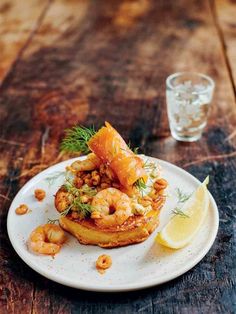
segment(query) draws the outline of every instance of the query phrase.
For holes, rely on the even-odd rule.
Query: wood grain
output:
[[[48,4],[46,0],[40,1],[35,0],[29,1],[6,0],[0,2],[0,47],[1,51],[0,66],[0,83],[2,82],[16,62],[21,55],[27,45],[28,45],[33,34],[37,28],[37,25],[43,16]]]
[[[236,2],[228,0],[215,0],[215,13],[218,24],[219,35],[220,35],[225,53],[227,57],[228,63],[228,67],[231,75],[233,88],[236,96],[236,52],[235,54],[236,48],[236,18],[235,20],[236,12]]]
[[[236,123],[236,110],[234,92],[229,70],[229,56],[224,51],[212,2],[195,0],[163,1],[140,0],[134,1],[69,1],[62,0],[49,3],[40,21],[36,20],[44,8],[42,2],[36,4],[42,9],[34,19],[38,27],[3,81],[0,92],[0,123],[1,127],[0,144],[1,155],[0,170],[0,200],[1,204],[0,221],[1,232],[0,237],[0,312],[53,313],[232,313],[234,308],[233,299],[235,280],[233,260],[235,256],[234,225],[236,165],[234,132]],[[114,124],[126,139],[131,139],[133,146],[140,146],[142,152],[174,163],[185,168],[201,180],[210,173],[211,180],[210,189],[219,206],[221,222],[218,237],[209,254],[191,271],[170,283],[142,291],[123,294],[104,294],[83,292],[61,286],[39,276],[22,263],[13,251],[6,234],[6,216],[10,200],[27,180],[42,169],[67,157],[59,154],[58,146],[65,128],[77,123],[101,125],[106,119]],[[207,127],[200,142],[190,144],[178,143],[170,136],[166,112],[165,95],[165,78],[171,73],[185,70],[203,72],[213,77],[216,82],[216,89]]]

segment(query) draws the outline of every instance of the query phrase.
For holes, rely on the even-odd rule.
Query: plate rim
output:
[[[9,208],[7,216],[7,232],[12,246],[22,261],[35,271],[46,278],[63,285],[70,287],[87,291],[106,292],[122,292],[139,290],[163,284],[176,278],[182,275],[190,270],[199,263],[210,250],[217,236],[219,225],[219,213],[217,205],[212,195],[209,191],[210,201],[215,217],[214,225],[207,243],[197,256],[189,263],[182,267],[181,269],[161,277],[161,280],[155,277],[154,279],[148,279],[140,283],[138,282],[127,284],[116,285],[109,287],[105,286],[105,287],[95,284],[90,284],[76,283],[69,278],[56,274],[51,273],[40,268],[36,263],[25,257],[14,241],[14,234],[10,224],[10,215],[13,209],[13,201],[29,186],[31,182],[43,177],[45,173],[59,166],[79,159],[82,160],[87,156],[80,156],[57,163],[45,169],[33,177],[22,186],[13,199]],[[196,183],[200,184],[201,182],[191,174],[184,169],[170,162],[153,157],[144,155],[140,155],[149,158],[168,166],[174,167],[188,175]]]

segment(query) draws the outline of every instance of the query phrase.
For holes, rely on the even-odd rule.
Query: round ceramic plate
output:
[[[157,233],[170,218],[177,201],[177,188],[187,193],[193,192],[198,186],[200,182],[187,172],[165,161],[149,158],[162,166],[162,177],[166,178],[169,183],[167,201],[161,212],[160,225],[146,241],[142,243],[120,248],[108,249],[92,246],[81,245],[76,239],[69,235],[67,243],[63,246],[59,254],[54,257],[33,254],[27,250],[27,239],[32,230],[39,225],[47,222],[48,218],[53,219],[57,218],[58,214],[54,206],[54,195],[63,182],[65,167],[72,163],[75,159],[68,160],[57,164],[45,170],[30,180],[18,193],[12,203],[8,214],[7,227],[10,240],[14,248],[23,261],[40,274],[52,280],[67,286],[93,291],[128,291],[157,285],[173,279],[185,273],[197,264],[207,253],[211,247],[217,234],[219,219],[217,205],[210,194],[210,204],[207,216],[204,223],[192,243],[180,250],[173,250],[165,248],[155,242],[155,237]],[[95,269],[95,262],[100,254],[108,254],[112,257],[113,265],[102,275]],[[38,202],[34,197],[35,188],[41,188],[48,192],[43,202]],[[27,204],[32,211],[21,216],[15,214],[15,209],[22,203]]]

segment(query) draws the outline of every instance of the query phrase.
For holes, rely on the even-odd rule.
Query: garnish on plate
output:
[[[44,179],[48,182],[48,186],[50,187],[54,185],[57,179],[63,175],[65,175],[65,171],[58,171]]]
[[[96,134],[94,127],[93,127],[76,126],[71,129],[67,129],[66,132],[66,136],[63,140],[61,146],[61,150],[68,152],[80,152],[84,154],[88,154],[91,151],[87,144],[90,139]]]
[[[176,207],[172,210],[172,213],[175,215],[179,215],[181,217],[185,218],[189,218],[189,215],[185,214],[180,208]]]
[[[185,202],[191,197],[192,193],[184,193],[183,190],[182,192],[180,188],[178,188],[176,189],[178,198],[178,203],[183,203]]]
[[[27,205],[26,204],[22,204],[20,205],[15,209],[15,213],[18,215],[23,215],[27,213],[28,211],[29,213],[29,209]]]
[[[181,210],[180,205],[184,203],[191,197],[192,193],[186,193],[184,192],[179,188],[176,189],[178,199],[177,204],[177,206],[172,210],[172,214],[175,215],[177,215],[183,218],[189,218],[189,216]]]
[[[59,222],[59,219],[52,219],[48,218],[47,223],[50,224],[55,224]]]
[[[34,194],[35,198],[40,202],[42,202],[46,195],[46,192],[42,189],[35,189]]]
[[[162,230],[158,234],[156,238],[157,242],[169,248],[178,249],[183,247],[190,243],[196,234],[203,223],[206,216],[209,205],[209,194],[207,189],[207,185],[209,181],[209,176],[204,181],[196,190],[191,196],[185,203],[181,209],[181,215],[175,215]],[[188,219],[182,219],[183,214],[188,216]],[[181,200],[186,199],[186,197],[180,197]]]
[[[137,180],[134,184],[134,186],[142,192],[147,188],[147,186],[143,178],[141,178]]]
[[[99,256],[96,262],[96,268],[100,274],[104,274],[107,269],[111,267],[112,263],[112,260],[110,256],[105,254]]]

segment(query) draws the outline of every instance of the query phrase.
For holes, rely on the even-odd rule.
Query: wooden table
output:
[[[1,0],[0,5],[0,124],[1,128],[0,143],[1,158],[0,163],[0,204],[0,313],[168,313],[233,313],[235,309],[235,239],[233,235],[235,226],[236,144],[236,2],[228,0],[205,1],[201,0],[157,1],[153,0],[127,1],[91,1]],[[7,236],[6,219],[10,203],[16,193],[27,180],[43,169],[68,157],[60,155],[58,148],[64,129],[78,123],[100,125],[106,120],[110,121],[135,146],[140,146],[142,152],[171,162],[185,169],[200,179],[210,175],[211,179],[209,188],[216,200],[220,210],[220,226],[217,240],[208,254],[194,269],[177,279],[157,287],[137,292],[113,294],[90,293],[64,287],[41,277],[24,264],[14,251]],[[177,143],[170,135],[166,113],[165,90],[165,78],[171,73],[183,70],[204,72],[216,81],[216,89],[207,127],[200,141],[192,144]]]

